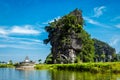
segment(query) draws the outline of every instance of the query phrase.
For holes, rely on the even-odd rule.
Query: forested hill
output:
[[[95,53],[95,58],[97,58],[99,62],[100,61],[102,60],[100,59],[105,59],[105,61],[111,61],[112,59],[112,61],[116,60],[116,53],[115,48],[113,48],[108,44],[102,41],[98,40],[94,38],[93,41],[94,41]]]
[[[48,38],[44,40],[44,42],[45,44],[50,43],[52,47],[51,50],[51,51],[50,58],[49,57],[48,55],[49,61],[51,57],[52,59],[51,63],[67,63],[84,62],[88,62],[99,61],[101,60],[101,56],[100,54],[106,53],[102,58],[103,60],[103,57],[105,61],[106,54],[108,54],[112,55],[114,51],[115,54],[115,51],[113,50],[106,50],[112,48],[108,48],[109,45],[106,44],[106,42],[103,46],[104,41],[103,43],[102,41],[101,43],[97,40],[96,39],[92,39],[90,35],[83,29],[84,25],[84,21],[82,17],[82,12],[80,10],[76,9],[75,10],[57,20],[56,20],[53,22],[49,23],[49,25],[45,27],[46,32],[48,32]],[[99,54],[98,57],[94,57],[98,55],[95,54]],[[100,43],[101,44],[103,45],[102,47],[101,47]],[[105,50],[106,45],[107,47],[106,49]],[[99,42],[100,44],[98,44]],[[108,51],[110,52],[107,52]]]

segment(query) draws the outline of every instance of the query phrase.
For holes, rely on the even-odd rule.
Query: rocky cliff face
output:
[[[99,61],[105,62],[117,60],[116,58],[117,56],[116,57],[116,52],[114,48],[113,48],[108,44],[102,41],[95,39],[93,39],[95,48],[95,61],[97,62],[101,62]]]
[[[83,28],[84,21],[82,17],[82,12],[80,10],[76,9],[75,10],[69,13],[69,14],[62,17],[58,20],[54,20],[54,22],[50,23],[49,24],[49,25],[45,27],[45,29],[48,33],[48,39],[45,39],[44,42],[45,44],[50,43],[52,47],[51,48],[51,54],[49,54],[45,62],[46,63],[66,63],[83,62],[90,62],[94,61],[98,62],[103,61],[114,61],[116,57],[116,53],[114,48],[111,47],[106,43],[96,39],[91,39],[90,35],[86,32]]]
[[[46,44],[50,42],[51,46],[52,46],[51,50],[52,58],[52,63],[74,63],[76,61],[82,61],[86,62],[93,61],[94,47],[93,42],[89,35],[83,28],[84,21],[83,20],[81,11],[77,9],[76,9],[69,14],[62,17],[58,20],[56,20],[53,22],[49,24],[50,25],[45,27],[45,28],[48,33],[49,33],[48,38],[49,39],[44,40],[45,45]]]
[[[118,54],[117,55],[115,49],[110,46],[110,45],[102,41],[95,39],[93,39],[94,43],[95,50],[94,59],[95,62],[105,62],[118,61],[116,60],[120,61],[120,53]],[[75,52],[73,52],[73,49],[76,50],[78,49],[76,48],[71,49],[69,49],[69,55],[70,55],[72,60],[70,61],[73,63],[72,61],[75,61],[75,58],[78,57],[79,59],[79,55],[82,56],[84,56],[84,55],[80,53],[81,54],[75,55],[74,56]],[[52,54],[49,54],[46,59],[45,62],[45,63],[50,64],[52,64],[52,60],[53,56]],[[82,58],[83,58],[85,57],[81,57],[81,58],[81,60],[85,60],[83,59]],[[82,49],[82,45],[81,48],[79,46],[79,50],[80,49]],[[82,44],[81,42],[80,44]],[[77,45],[76,43],[75,45]],[[67,60],[67,57],[66,58]]]

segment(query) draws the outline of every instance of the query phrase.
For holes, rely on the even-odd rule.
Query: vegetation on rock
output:
[[[94,39],[92,39],[88,33],[83,29],[84,23],[84,21],[82,17],[82,12],[80,10],[76,9],[75,10],[67,15],[64,16],[57,20],[54,20],[54,22],[49,23],[49,25],[45,27],[45,29],[48,33],[48,38],[44,40],[45,45],[46,44],[50,43],[52,47],[51,50],[51,54],[49,55],[48,56],[45,62],[46,63],[71,63],[88,62],[99,61],[109,61],[109,60],[105,58],[108,58],[110,53],[110,55],[114,55],[115,58],[115,49],[112,48],[107,44],[98,40]],[[113,56],[111,60],[114,59]]]
[[[46,26],[45,29],[48,33],[49,35],[48,34],[48,39],[44,40],[45,45],[46,44],[50,42],[50,43],[52,46],[51,52],[52,54],[52,59],[53,57],[52,61],[54,61],[51,63],[74,63],[75,61],[78,62],[78,61],[89,62],[93,61],[94,53],[94,45],[93,41],[90,37],[90,36],[83,28],[84,21],[83,20],[81,11],[80,11],[77,9],[75,10],[69,14],[64,16],[58,20],[53,21],[55,22],[49,23],[49,26]],[[79,56],[79,58],[76,57]]]
[[[95,48],[95,61],[98,62],[103,61],[101,62],[115,61],[117,60],[116,56],[116,52],[114,48],[113,48],[109,45],[106,43],[96,39],[93,39]]]

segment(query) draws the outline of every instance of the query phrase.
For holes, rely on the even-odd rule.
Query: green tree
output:
[[[117,61],[117,57],[116,53],[113,53],[112,56],[112,61]]]
[[[40,58],[38,61],[40,65],[42,60]]]
[[[12,65],[13,63],[13,61],[11,60],[9,60],[9,64]]]
[[[104,51],[101,55],[101,59],[104,63],[105,61],[105,55]]]
[[[53,57],[51,52],[46,58],[45,63],[48,64],[52,64],[53,63],[52,60]]]
[[[94,58],[96,63],[97,62],[99,61],[99,55],[97,54],[95,54]]]

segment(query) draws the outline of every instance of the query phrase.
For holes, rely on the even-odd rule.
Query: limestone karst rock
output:
[[[82,60],[80,61],[88,62],[93,61],[94,51],[94,44],[91,38],[90,37],[90,36],[83,28],[84,21],[82,17],[82,12],[80,10],[76,9],[75,10],[71,12],[67,15],[64,16],[59,19],[54,21],[54,22],[49,23],[49,25],[45,27],[45,29],[48,33],[48,39],[44,40],[44,42],[45,44],[50,43],[52,47],[51,49],[52,59],[52,63],[73,63],[77,61],[78,61]]]

